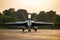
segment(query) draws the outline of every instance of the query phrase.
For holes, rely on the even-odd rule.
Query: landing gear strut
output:
[[[24,32],[25,31],[25,27],[23,27],[22,31]]]
[[[24,31],[26,29],[22,29],[24,33]]]
[[[37,29],[35,29],[35,32],[37,32]]]
[[[30,29],[29,27],[28,32],[31,32],[31,28]]]
[[[36,33],[37,31],[37,27],[36,26],[34,30],[35,30]]]
[[[31,30],[28,30],[28,32],[31,32]]]

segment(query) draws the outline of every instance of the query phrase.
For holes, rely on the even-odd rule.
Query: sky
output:
[[[0,12],[1,12],[7,9],[11,8],[15,8],[16,10],[19,9],[25,9],[30,13],[35,13],[33,12],[39,13],[41,11],[46,11],[44,12],[49,11],[51,10],[56,11],[57,14],[60,14],[60,0],[0,0]]]

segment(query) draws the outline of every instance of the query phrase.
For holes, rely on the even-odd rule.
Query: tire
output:
[[[35,29],[35,32],[37,32],[37,29]]]
[[[31,32],[31,30],[28,30],[28,32]]]
[[[24,29],[21,30],[24,32]]]

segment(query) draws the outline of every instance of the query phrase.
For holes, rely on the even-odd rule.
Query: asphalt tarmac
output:
[[[31,32],[28,32],[26,29],[25,32],[22,32],[22,30],[16,30],[4,29],[0,29],[0,40],[60,40],[60,30],[38,30],[36,33],[33,29]]]

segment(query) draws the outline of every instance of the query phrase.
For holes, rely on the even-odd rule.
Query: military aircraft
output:
[[[25,28],[28,28],[28,32],[31,32],[31,28],[35,28],[34,29],[36,33],[37,29],[38,26],[45,25],[53,25],[55,23],[43,22],[36,22],[31,20],[31,14],[29,12],[28,16],[28,20],[23,22],[18,22],[20,21],[16,22],[9,22],[4,24],[11,25],[15,25],[20,26],[24,26],[22,29],[24,33]],[[36,26],[37,26],[37,27],[36,27]]]

